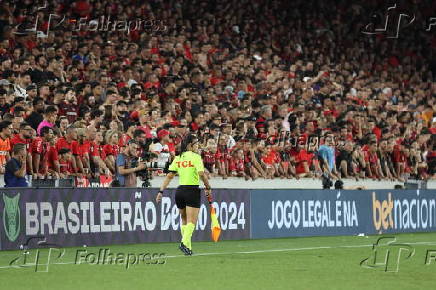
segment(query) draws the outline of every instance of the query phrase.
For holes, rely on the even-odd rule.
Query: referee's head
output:
[[[184,152],[191,151],[197,153],[198,151],[199,140],[198,139],[196,135],[192,134],[188,134],[182,141],[181,143],[180,150],[180,154],[181,156]]]

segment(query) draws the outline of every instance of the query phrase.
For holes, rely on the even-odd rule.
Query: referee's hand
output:
[[[212,192],[211,193],[211,189],[204,189],[206,197],[209,198],[210,197]]]
[[[156,202],[159,203],[161,201],[162,197],[162,192],[161,191],[159,192],[158,193],[156,197]]]

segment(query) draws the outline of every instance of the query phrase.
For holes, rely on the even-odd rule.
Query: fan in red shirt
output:
[[[272,144],[268,144],[264,153],[261,159],[264,164],[266,168],[266,170],[267,178],[271,178],[270,179],[274,178],[276,171],[275,162],[276,164],[278,155],[273,148]]]
[[[252,178],[253,181],[257,179],[261,174],[257,168],[261,165],[257,163],[256,158],[254,152],[255,140],[246,140],[246,143],[245,141],[243,146],[244,154],[244,167],[245,165],[247,175]]]
[[[377,150],[378,146],[377,147],[377,142],[372,142],[369,147],[368,154],[369,158],[370,170],[371,172],[370,177],[377,178],[379,179],[383,177],[383,175]]]
[[[61,176],[67,177],[76,175],[75,171],[73,167],[73,162],[74,158],[72,154],[70,149],[66,148],[64,148],[59,150],[58,155],[59,153],[59,168]]]
[[[257,140],[258,139],[265,139],[263,140],[267,139],[267,135],[268,136],[266,132],[265,123],[258,123],[256,126],[256,127],[258,130]]]
[[[120,148],[118,144],[119,136],[118,132],[114,131],[109,131],[106,135],[106,145],[103,146],[103,151],[106,157],[105,162],[107,166],[114,175],[115,173],[115,163],[116,157],[119,153],[120,152]]]
[[[31,148],[32,152],[33,166],[34,172],[39,176],[37,177],[42,177],[47,174],[48,168],[48,163],[47,159],[48,155],[49,143],[54,138],[55,138],[54,134],[53,129],[47,127],[41,128],[41,137],[36,137],[32,142]]]
[[[94,174],[96,178],[99,174],[110,175],[110,171],[105,164],[101,155],[104,147],[99,144],[103,141],[103,137],[101,132],[97,132],[96,128],[93,126],[89,126],[86,130],[87,136],[82,145],[85,158],[84,160],[85,162],[84,164],[85,168],[90,168],[90,172]]]
[[[99,156],[103,163],[106,158],[106,156],[103,150],[103,146],[105,146],[101,144],[105,141],[104,140],[103,134],[101,131],[97,131],[95,137],[94,146],[90,146],[91,155],[95,156]]]
[[[10,141],[10,145],[11,149],[13,148],[15,144],[24,144],[26,145],[26,149],[28,153],[27,156],[27,171],[28,175],[33,173],[33,169],[32,154],[31,148],[33,132],[34,130],[28,123],[24,122],[20,124],[20,129],[19,134],[15,134]]]
[[[24,144],[26,145],[26,149],[30,154],[31,150],[32,136],[33,136],[32,131],[33,130],[31,126],[27,123],[24,122],[20,124],[20,129],[19,133],[14,135],[10,141],[11,149],[16,144]]]
[[[216,164],[217,160],[217,147],[216,143],[214,139],[209,139],[207,142],[206,147],[206,151],[205,149],[202,153],[202,157],[204,165],[207,170],[210,174],[216,174],[217,172]]]
[[[72,144],[72,152],[75,153],[76,162],[77,166],[77,173],[82,173],[86,175],[90,175],[90,148],[91,144],[90,142],[86,142],[86,134],[85,129],[82,128],[77,130],[77,141],[73,141]]]
[[[48,171],[51,175],[56,177],[57,178],[67,178],[61,174],[60,175],[59,161],[58,152],[56,148],[56,137],[49,142],[47,150],[47,156],[46,158],[48,167]]]
[[[248,178],[248,177],[245,172],[244,153],[242,149],[238,149],[233,152],[229,161],[229,172],[230,172],[232,176],[240,177],[244,177]]]
[[[312,165],[314,154],[309,152],[304,148],[305,144],[301,142],[300,141],[297,145],[297,149],[293,154],[295,159],[296,167],[296,173],[299,178],[302,177],[311,177],[312,175],[310,171],[310,166]]]
[[[77,147],[73,148],[73,144],[77,139],[77,129],[73,127],[69,127],[66,131],[65,137],[60,138],[57,140],[56,147],[58,153],[60,149],[66,148],[70,150],[74,156],[78,154],[78,152],[73,150],[77,150]],[[73,161],[73,166],[75,173],[77,170],[77,162],[76,158],[73,158],[72,163]]]

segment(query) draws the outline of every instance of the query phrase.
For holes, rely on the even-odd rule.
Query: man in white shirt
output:
[[[224,124],[222,124],[222,126],[223,134],[224,134],[228,135],[227,148],[229,149],[233,148],[236,144],[236,142],[232,136],[232,124],[228,123]]]
[[[169,131],[164,129],[161,129],[157,134],[159,141],[158,143],[153,143],[155,144],[150,145],[150,151],[158,155],[156,162],[157,162],[156,167],[159,168],[165,168],[166,165],[169,161],[171,157],[170,149],[168,145],[169,142],[171,141],[169,135]]]

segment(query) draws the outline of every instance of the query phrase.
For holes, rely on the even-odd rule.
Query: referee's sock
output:
[[[182,241],[183,243],[183,238],[185,234],[186,228],[187,225],[181,225],[181,229]]]
[[[185,228],[182,241],[184,245],[188,248],[192,250],[191,239],[193,233],[195,229],[195,225],[192,223],[188,223],[185,227]]]

